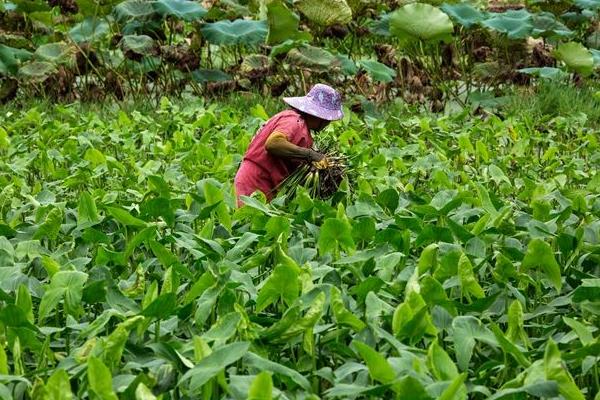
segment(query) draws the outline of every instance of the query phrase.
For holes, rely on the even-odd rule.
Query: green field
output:
[[[376,116],[350,113],[319,135],[338,140],[340,151],[351,156],[353,179],[328,201],[312,199],[301,187],[294,199],[279,198],[267,206],[260,198],[248,199],[245,207],[236,209],[232,183],[239,161],[257,127],[282,104],[270,101],[264,108],[258,102],[204,101],[194,98],[172,102],[163,97],[158,108],[39,105],[20,110],[5,108],[0,120],[0,399],[19,399],[332,399],[517,399],[536,398],[599,399],[600,242],[600,150],[597,133],[581,115],[534,118],[456,115],[437,116],[390,107]]]

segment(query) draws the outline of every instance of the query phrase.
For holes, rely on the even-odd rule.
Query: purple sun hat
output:
[[[302,97],[287,97],[283,98],[284,102],[298,110],[319,118],[330,121],[342,119],[344,115],[342,110],[341,97],[337,91],[328,85],[322,84],[316,84],[311,89],[307,95]]]

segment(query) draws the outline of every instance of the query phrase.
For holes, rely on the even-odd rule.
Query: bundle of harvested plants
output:
[[[288,198],[293,198],[299,185],[305,187],[310,195],[314,198],[327,199],[336,193],[342,181],[350,175],[349,158],[341,153],[330,145],[321,145],[314,149],[325,155],[325,160],[319,163],[311,162],[305,163],[301,165],[289,176],[280,184],[277,190],[279,194],[284,194]]]

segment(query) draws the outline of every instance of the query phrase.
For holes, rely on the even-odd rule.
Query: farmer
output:
[[[269,201],[275,196],[278,185],[296,169],[303,161],[316,163],[317,167],[323,168],[327,166],[327,161],[324,155],[312,150],[313,140],[310,131],[318,132],[325,128],[331,121],[340,119],[344,116],[341,105],[341,97],[337,91],[324,84],[314,85],[305,97],[292,97],[283,99],[291,108],[275,115],[266,122],[253,138],[236,175],[234,183],[239,206],[241,206],[240,196],[249,196],[256,191],[260,191],[264,193]]]

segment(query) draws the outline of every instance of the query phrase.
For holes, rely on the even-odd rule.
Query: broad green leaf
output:
[[[69,376],[64,369],[56,369],[50,377],[47,382],[45,386],[47,397],[43,400],[70,400],[74,398],[71,387]]]
[[[125,226],[140,227],[146,227],[147,223],[146,222],[134,217],[127,211],[121,208],[113,207],[107,207],[106,209],[109,214],[119,222]]]
[[[252,45],[264,43],[268,32],[266,21],[255,21],[238,19],[233,21],[224,20],[205,24],[201,29],[202,34],[209,43],[220,45],[229,45],[229,46],[241,44]]]
[[[365,362],[369,370],[369,373],[372,379],[385,384],[389,384],[395,381],[396,377],[396,373],[384,356],[368,345],[358,341],[354,341],[353,344],[362,358]]]
[[[192,72],[192,77],[195,81],[200,83],[215,82],[223,82],[232,80],[233,78],[232,76],[220,70],[208,69],[199,69]]]
[[[71,46],[63,42],[57,42],[53,43],[50,43],[39,46],[34,53],[34,58],[39,61],[44,61],[49,62],[53,64],[68,64],[74,61],[74,48]]]
[[[560,394],[567,400],[584,400],[585,397],[575,383],[571,375],[562,362],[561,355],[557,345],[552,339],[549,339],[547,343],[544,355],[544,367],[546,379],[556,381],[558,384]]]
[[[38,228],[33,237],[35,239],[41,239],[46,238],[52,240],[56,240],[60,230],[63,219],[63,215],[62,211],[58,208],[52,208],[50,212],[47,215],[44,222]]]
[[[508,10],[502,13],[490,13],[487,19],[483,20],[482,24],[487,27],[496,31],[506,34],[509,39],[523,39],[529,36],[534,29],[532,15],[525,9],[521,9],[519,10]]]
[[[0,75],[8,75],[15,76],[18,72],[20,63],[23,61],[29,60],[33,54],[26,50],[13,48],[0,43]]]
[[[139,325],[144,319],[142,316],[133,316],[117,325],[113,332],[102,342],[102,346],[100,348],[100,355],[102,360],[108,367],[113,368],[120,364],[123,352],[131,331]]]
[[[586,76],[592,73],[594,65],[594,61],[591,52],[580,43],[572,42],[560,44],[553,53],[554,57],[558,60],[564,62],[568,69],[583,75]]]
[[[508,314],[508,328],[506,334],[509,340],[514,343],[520,341],[524,346],[529,347],[530,345],[529,339],[524,327],[524,318],[522,305],[519,300],[514,300],[509,307]]]
[[[532,36],[535,37],[568,37],[573,36],[574,32],[569,29],[569,28],[559,21],[556,18],[551,12],[541,12],[533,15],[533,27]]]
[[[236,342],[224,346],[215,350],[210,354],[199,361],[195,367],[185,373],[180,380],[179,385],[188,380],[190,381],[190,389],[192,393],[198,393],[204,384],[209,380],[214,377],[227,366],[235,362],[247,353],[249,346],[249,342]]]
[[[464,373],[459,375],[458,375],[453,379],[451,383],[444,391],[438,399],[439,400],[450,400],[467,399],[467,392],[464,382],[468,374]]]
[[[263,371],[256,376],[251,385],[249,390],[247,400],[272,400],[273,384],[272,379],[270,373]]]
[[[337,24],[344,25],[350,22],[352,18],[352,11],[346,0],[299,0],[293,4],[300,12],[306,16],[308,20],[320,26],[329,26]]]
[[[146,35],[125,35],[121,40],[120,44],[123,51],[127,52],[128,51],[137,54],[141,55],[145,55],[149,52],[154,48],[155,44],[154,40],[150,37]]]
[[[521,264],[522,269],[526,271],[533,268],[540,268],[545,274],[548,279],[554,286],[558,292],[560,292],[562,285],[561,269],[554,256],[554,253],[550,245],[540,238],[535,238],[529,242],[525,256]]]
[[[69,35],[76,43],[88,42],[92,43],[96,41],[100,40],[108,34],[110,30],[110,27],[107,21],[103,18],[98,18],[94,16],[86,18],[81,22],[73,26],[69,31]]]
[[[343,326],[349,326],[357,332],[359,332],[366,327],[366,324],[362,321],[345,307],[340,291],[335,287],[331,287],[330,296],[330,301],[332,310],[337,323]]]
[[[563,317],[563,321],[570,327],[575,331],[583,346],[587,346],[593,344],[594,340],[593,335],[589,327],[582,323],[572,318],[567,317]]]
[[[339,62],[335,56],[326,50],[318,47],[307,45],[303,45],[290,49],[287,55],[287,61],[292,65],[301,68],[305,68],[317,72],[324,72],[332,69],[338,66]]]
[[[82,192],[79,196],[77,219],[78,225],[87,224],[93,224],[98,223],[100,219],[97,210],[96,204],[94,198],[87,192]]]
[[[311,391],[311,385],[307,378],[297,371],[293,369],[280,364],[261,357],[249,351],[243,358],[244,363],[250,367],[253,367],[259,370],[266,371],[285,376],[289,378],[306,391]]]
[[[31,82],[40,82],[44,80],[51,74],[56,71],[56,66],[50,62],[42,61],[32,61],[25,64],[19,68],[18,73],[19,77]]]
[[[81,300],[84,284],[87,280],[88,274],[77,271],[59,271],[53,276],[50,284],[44,294],[41,300],[38,312],[38,323],[43,322],[46,317],[56,308],[60,301],[64,299],[64,305],[66,313],[77,316],[81,306]]]
[[[495,324],[491,324],[490,328],[494,334],[498,343],[502,349],[505,353],[510,355],[522,366],[526,368],[530,366],[531,363],[522,350],[519,348],[508,338],[502,332]]]
[[[391,14],[390,19],[390,32],[395,36],[404,41],[414,41],[418,40],[429,41],[449,41],[453,32],[453,25],[448,15],[436,7],[422,3],[411,3],[403,6]]]
[[[452,380],[459,376],[458,370],[452,360],[443,348],[439,345],[437,340],[434,340],[429,347],[427,355],[427,364],[432,373],[436,378],[438,380]]]
[[[205,16],[208,11],[197,2],[185,0],[156,0],[153,5],[158,13],[164,16],[172,16],[187,21],[192,21],[197,20]]]
[[[29,290],[25,285],[21,284],[18,288],[17,293],[15,304],[21,309],[26,316],[28,321],[33,324],[34,322],[33,306],[31,296]]]
[[[300,18],[286,6],[283,0],[271,0],[267,2],[267,14],[268,30],[267,43],[271,45],[284,42],[287,40],[299,40],[303,39],[310,40],[312,36],[307,32],[302,32],[298,31]]]
[[[166,293],[161,295],[157,298],[142,311],[142,315],[147,317],[159,319],[165,319],[172,315],[177,305],[177,299],[175,293]]]
[[[460,257],[458,264],[458,269],[461,286],[464,295],[465,293],[468,299],[471,295],[476,298],[481,298],[485,297],[485,293],[483,289],[477,280],[473,271],[473,267],[467,255],[463,253]]]
[[[87,375],[89,386],[89,390],[94,397],[101,400],[117,400],[118,398],[113,390],[112,383],[112,377],[109,369],[105,366],[101,360],[93,356],[89,356],[87,364]]]
[[[140,382],[137,387],[135,391],[135,399],[138,400],[155,400],[156,398],[150,389],[142,382]]]
[[[374,60],[359,60],[358,65],[366,71],[371,77],[375,81],[387,83],[392,82],[396,75],[396,71],[386,65]]]
[[[284,264],[277,265],[258,293],[256,301],[256,307],[258,313],[281,298],[288,306],[298,297],[300,286],[298,271],[291,266]]]
[[[480,320],[472,316],[457,316],[452,322],[454,346],[455,352],[460,370],[466,371],[472,356],[476,341],[480,341],[493,346],[498,345],[494,335],[489,329],[484,326]]]
[[[112,10],[120,22],[132,21],[141,22],[150,20],[157,14],[154,8],[152,2],[139,0],[128,0],[120,3]]]
[[[452,4],[444,3],[440,8],[453,19],[461,25],[467,28],[480,23],[485,19],[485,14],[480,11],[467,2]]]
[[[327,218],[321,228],[318,241],[319,253],[324,254],[331,252],[336,252],[340,249],[350,253],[354,248],[354,242],[352,238],[351,229],[346,222],[336,218]]]
[[[399,399],[424,400],[434,400],[427,392],[425,388],[421,382],[416,378],[409,375],[400,380],[397,384],[391,388],[396,392]]]

